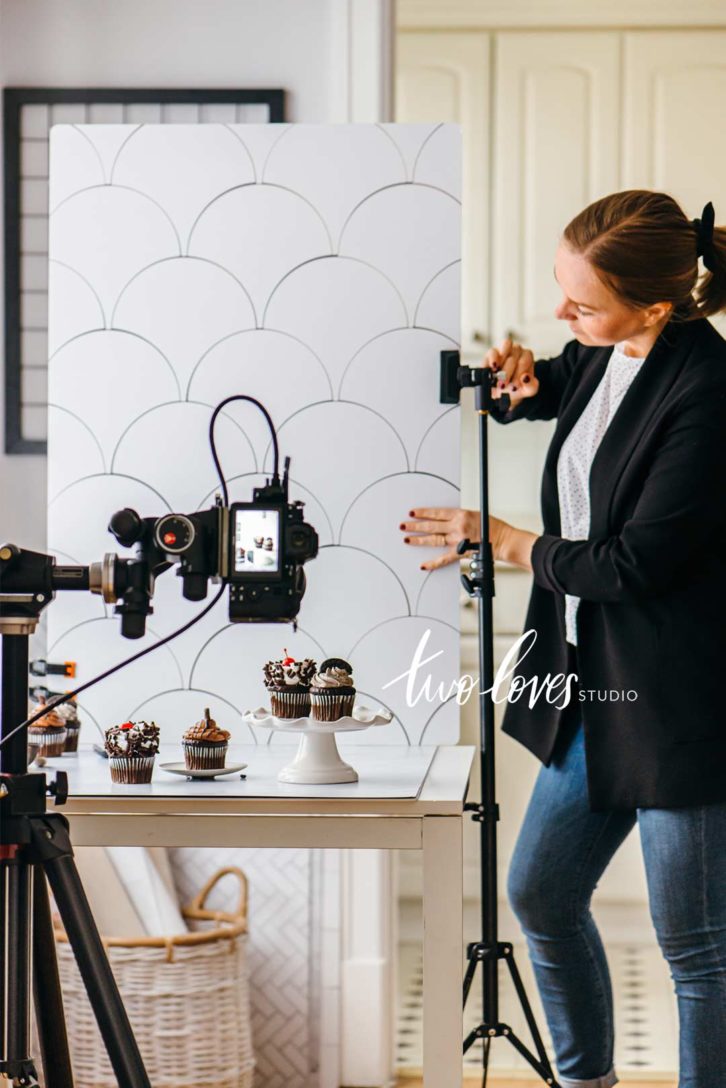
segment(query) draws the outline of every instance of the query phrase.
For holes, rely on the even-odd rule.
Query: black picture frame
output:
[[[46,441],[24,437],[22,430],[21,258],[21,110],[26,105],[106,105],[173,104],[196,105],[230,104],[239,105],[268,105],[270,123],[285,122],[285,93],[283,89],[213,89],[8,87],[3,89],[4,226],[4,252],[5,348],[4,371],[5,393],[5,453],[10,454],[45,454]]]

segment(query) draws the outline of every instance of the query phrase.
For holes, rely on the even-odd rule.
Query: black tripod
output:
[[[54,796],[56,806],[66,802],[68,778],[60,771],[49,785],[44,774],[27,772],[27,728],[22,728],[0,748],[0,1002],[0,1071],[12,1085],[25,1087],[39,1084],[36,1066],[30,1052],[30,995],[32,990],[46,1088],[74,1088],[64,1019],[47,884],[51,888],[120,1088],[147,1088],[151,1087],[73,859],[67,820],[56,812],[46,812],[46,794]],[[51,598],[44,563],[36,592],[13,592],[14,572],[5,571],[17,556],[8,545],[0,549],[0,634],[2,638],[2,683],[0,737],[5,738],[27,718],[28,637],[35,629],[41,610]],[[78,583],[65,588],[89,588]]]
[[[522,981],[515,962],[512,943],[498,940],[497,857],[496,823],[499,818],[499,808],[496,802],[494,732],[494,703],[491,697],[494,678],[493,631],[494,563],[489,533],[488,450],[487,425],[494,375],[488,367],[461,367],[459,351],[443,351],[441,355],[440,402],[452,404],[459,403],[461,387],[475,387],[476,408],[479,418],[480,472],[480,542],[462,540],[456,548],[460,555],[472,552],[469,575],[462,575],[462,582],[470,597],[478,599],[480,685],[480,752],[481,802],[464,805],[480,828],[481,926],[484,939],[467,945],[468,964],[463,983],[463,1001],[465,1007],[477,967],[481,964],[483,1020],[464,1040],[464,1054],[479,1039],[483,1040],[483,1087],[487,1080],[490,1045],[493,1037],[504,1036],[549,1086],[558,1087]],[[500,958],[506,962],[537,1051],[536,1056],[499,1017],[498,966]]]

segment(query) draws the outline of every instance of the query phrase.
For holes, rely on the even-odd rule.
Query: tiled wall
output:
[[[419,570],[421,550],[404,546],[398,524],[412,506],[459,506],[459,409],[438,404],[439,353],[459,340],[459,132],[455,125],[98,125],[56,126],[51,131],[49,325],[49,549],[63,561],[86,564],[117,548],[105,528],[114,510],[129,505],[145,516],[209,506],[218,485],[205,438],[212,406],[231,392],[244,392],[262,399],[277,426],[282,455],[291,455],[291,499],[300,498],[320,538],[320,555],[306,567],[308,586],[295,634],[288,625],[228,625],[224,601],[189,633],[84,695],[80,711],[100,728],[128,717],[155,718],[165,741],[175,741],[207,704],[239,742],[291,743],[286,734],[253,734],[239,713],[264,701],[261,664],[287,650],[297,657],[343,656],[352,663],[359,699],[390,707],[395,719],[375,732],[375,743],[452,743],[460,733],[456,701],[406,703],[404,685],[383,686],[410,667],[415,648],[427,630],[432,690],[449,686],[459,673],[458,565],[426,575]],[[171,572],[159,579],[145,641],[123,644],[116,619],[96,596],[63,594],[49,614],[49,655],[78,661],[80,681],[180,625],[201,607],[183,601],[178,581]],[[234,405],[218,420],[218,448],[234,500],[247,500],[272,469],[269,437],[262,418],[250,405]],[[274,1044],[299,1048],[302,1029],[293,1011]],[[272,902],[252,923],[259,937],[278,921]],[[272,1072],[260,1085],[303,1085],[292,1067],[283,1082]],[[291,966],[306,964],[308,948],[297,941]],[[355,741],[370,743],[366,730]]]

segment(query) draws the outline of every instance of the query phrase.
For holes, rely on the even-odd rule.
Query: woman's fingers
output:
[[[536,391],[538,384],[534,376],[534,356],[530,349],[523,349],[517,360],[517,362],[510,381],[511,386],[524,396],[532,395]]]
[[[454,562],[459,562],[462,557],[454,550],[440,557],[425,562],[420,565],[420,570],[429,571],[444,567]]]
[[[459,512],[459,508],[442,507],[436,508],[417,508],[409,510],[409,516],[419,518],[429,518],[439,520],[447,520],[455,514]]]
[[[452,529],[456,518],[460,513],[459,508],[418,508],[409,511],[409,516],[417,520],[400,522],[399,529],[406,531],[443,533]]]
[[[409,515],[418,520],[401,522],[399,528],[408,532],[413,532],[418,535],[404,536],[404,543],[416,547],[426,547],[449,548],[448,552],[433,559],[422,561],[419,568],[423,571],[431,571],[461,560],[455,548],[463,534],[457,529],[457,524],[467,513],[459,508],[436,507],[434,508],[416,508],[409,511]]]
[[[527,397],[535,394],[538,389],[538,384],[534,374],[534,357],[532,351],[510,341],[503,341],[502,349],[507,346],[506,357],[502,351],[502,362],[499,370],[497,384],[493,386],[492,393],[493,398],[497,399],[504,394]]]
[[[421,519],[417,521],[408,521],[400,523],[399,528],[404,531],[408,532],[431,533],[442,533],[447,531],[446,527],[448,522]]]
[[[430,534],[422,534],[404,539],[404,542],[416,546],[424,546],[443,547],[453,543],[458,543],[458,541],[452,541],[450,538],[453,534],[441,532],[437,532]]]
[[[429,571],[460,561],[461,557],[456,549],[460,541],[467,537],[473,537],[478,531],[480,515],[478,511],[451,507],[437,507],[435,508],[416,508],[409,511],[409,516],[419,518],[415,522],[403,521],[398,527],[403,530],[418,532],[416,536],[404,536],[404,544],[415,546],[450,548],[445,554],[421,563],[420,570]]]

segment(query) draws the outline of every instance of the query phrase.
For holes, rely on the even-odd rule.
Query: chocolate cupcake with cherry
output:
[[[135,722],[130,721],[108,728],[105,733],[105,749],[107,753],[112,782],[120,784],[147,784],[151,782],[155,757],[159,749],[159,728],[156,723],[143,721]]]
[[[316,663],[313,659],[307,658],[297,661],[285,651],[284,659],[269,661],[263,665],[264,683],[270,695],[271,709],[273,716],[285,719],[291,719],[307,716],[310,712],[310,684],[316,670]]]

